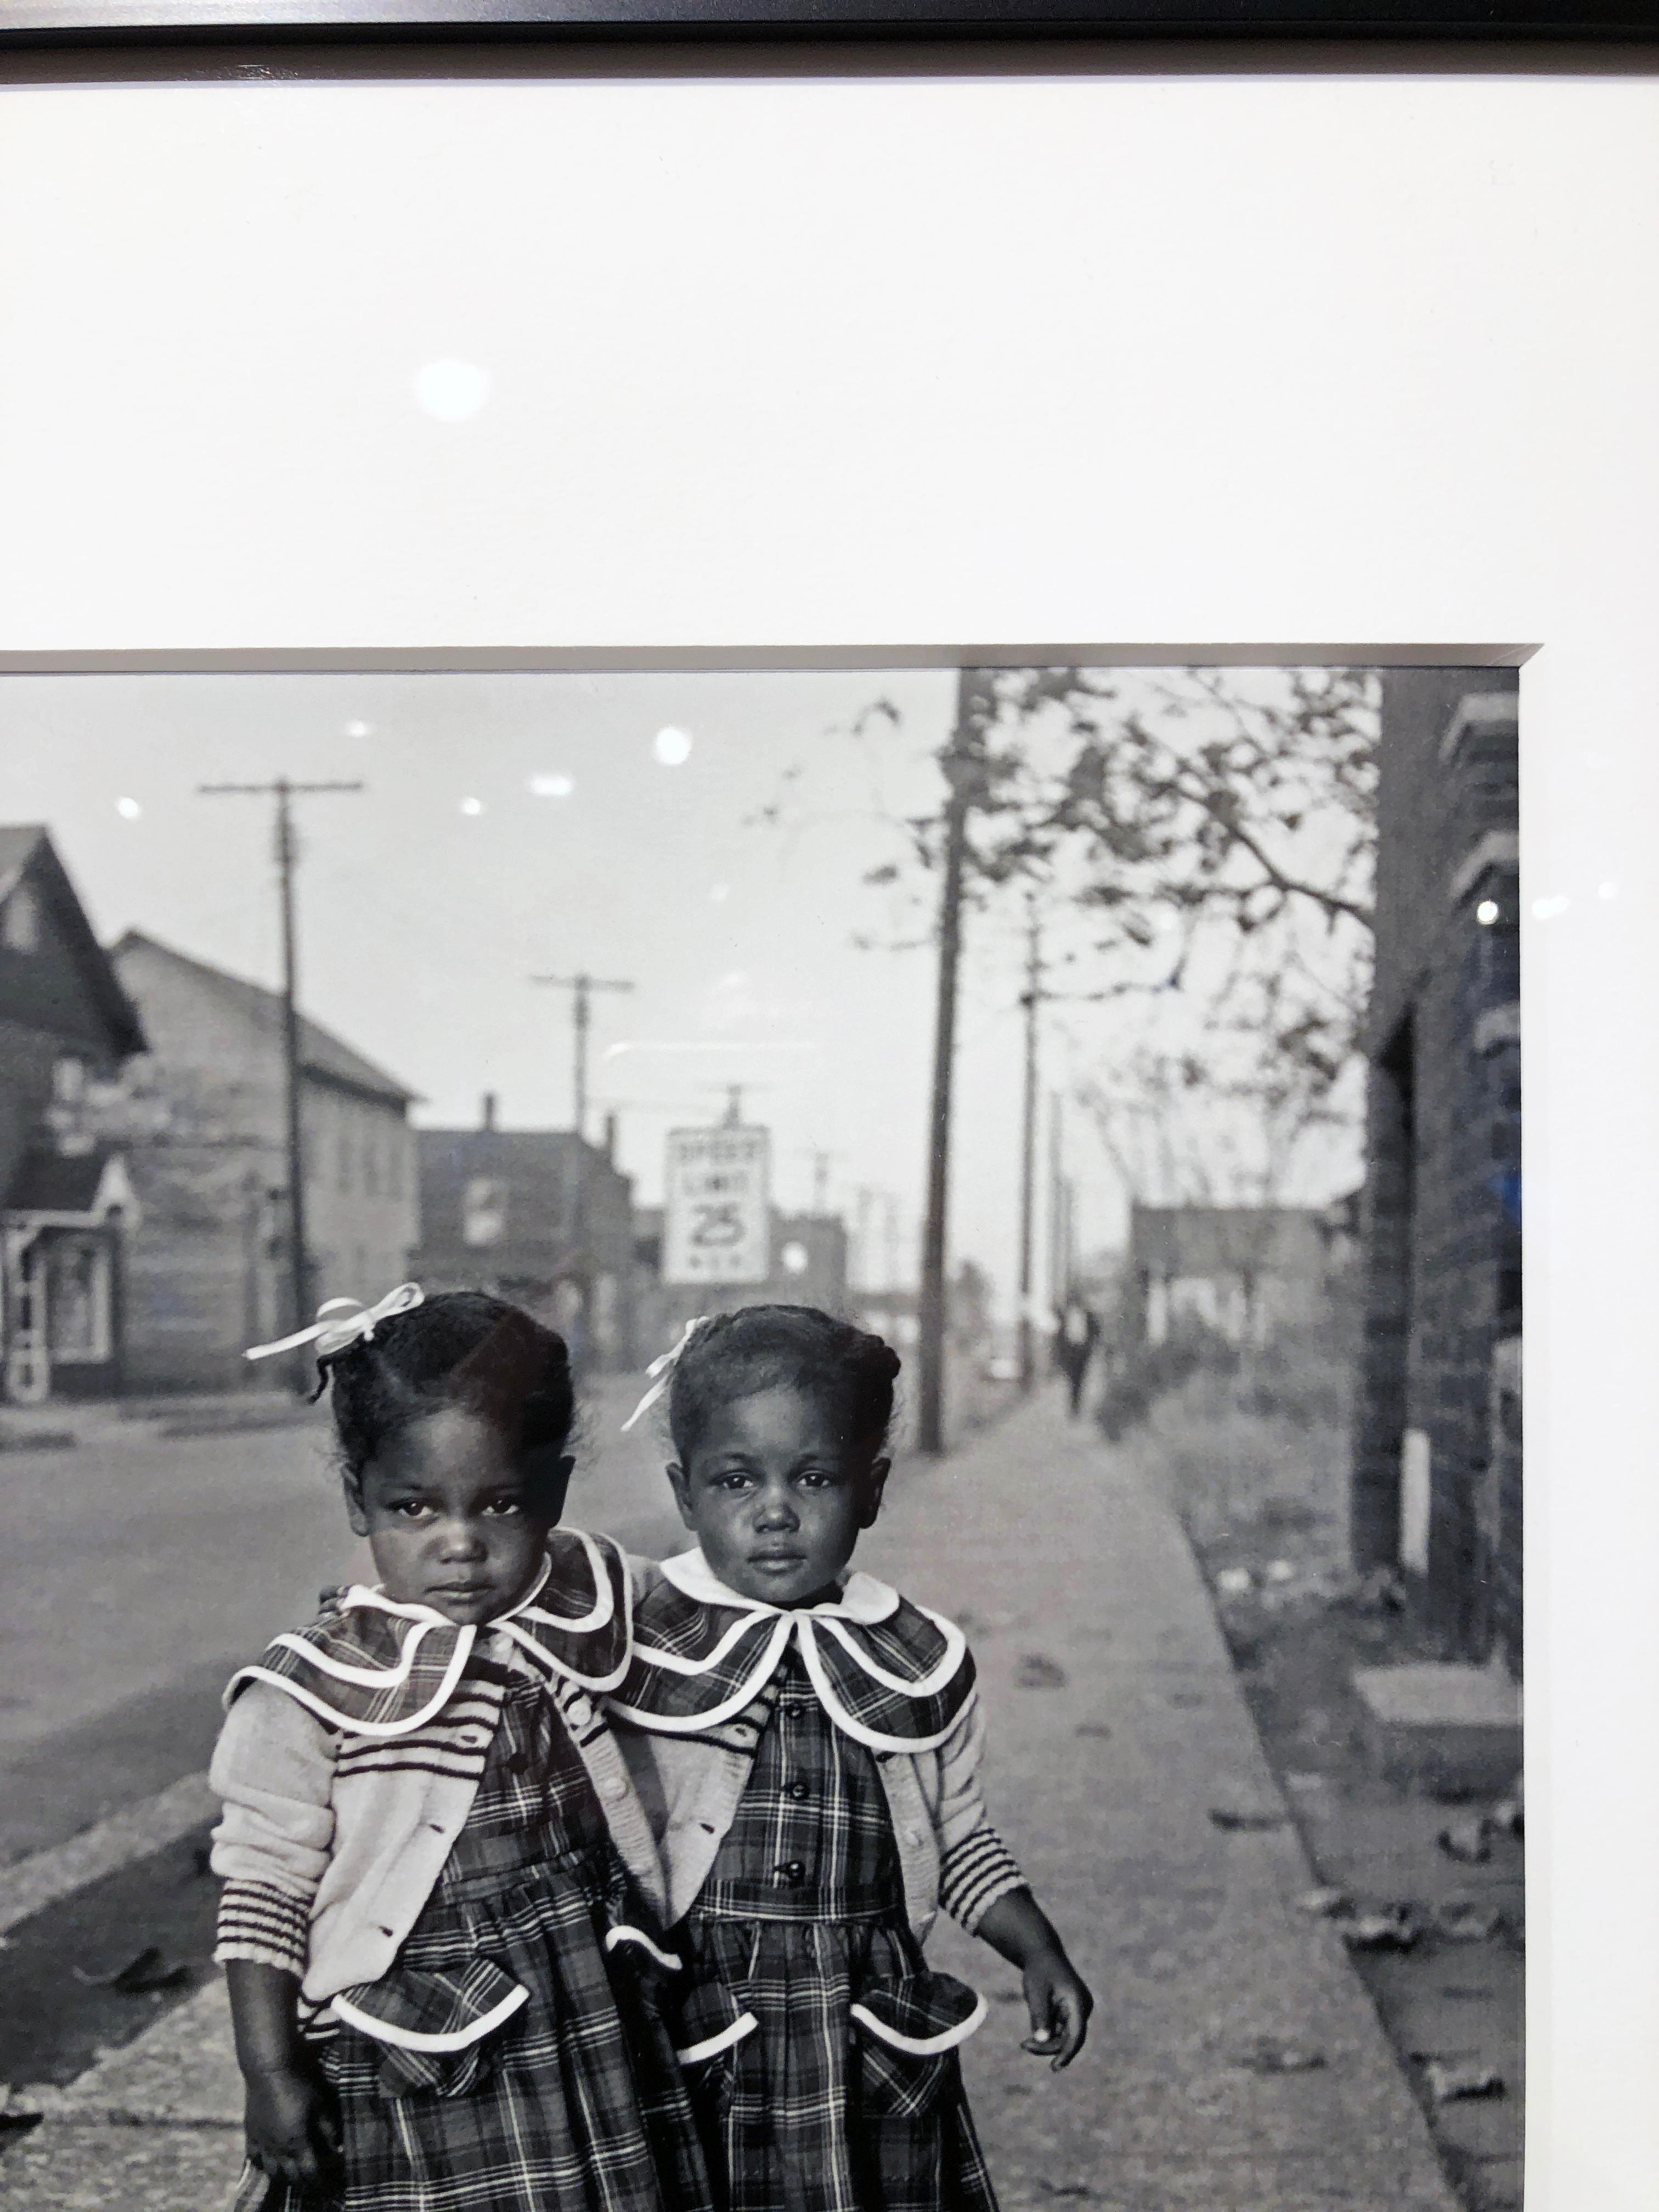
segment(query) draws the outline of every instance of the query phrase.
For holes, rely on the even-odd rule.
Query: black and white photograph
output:
[[[1547,0],[1418,11],[1363,40],[1366,0],[27,0],[0,21],[0,2187],[6,2212],[1647,2212],[1659,2163],[1653,1298],[1659,1188],[1652,612],[1659,599],[1659,88],[1629,0],[1552,27]]]
[[[1520,927],[1518,682],[1512,667],[1082,665],[9,676],[0,680],[0,1029],[4,1700],[0,1706],[0,2191],[20,2210],[353,2212],[1044,2212],[1047,2207],[1489,2212],[1519,2205],[1524,2116]]]

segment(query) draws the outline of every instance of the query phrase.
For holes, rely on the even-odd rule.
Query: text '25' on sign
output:
[[[766,1280],[769,1271],[769,1134],[765,1129],[721,1127],[670,1132],[667,1141],[664,1263],[664,1279],[670,1285],[757,1284]]]

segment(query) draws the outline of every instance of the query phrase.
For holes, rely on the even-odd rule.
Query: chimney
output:
[[[496,1125],[496,1115],[497,1099],[495,1092],[487,1092],[483,1095],[482,1106],[481,1127],[486,1131],[494,1130]]]
[[[613,1110],[605,1114],[604,1133],[604,1149],[606,1160],[614,1164],[616,1157],[617,1137],[617,1115]]]

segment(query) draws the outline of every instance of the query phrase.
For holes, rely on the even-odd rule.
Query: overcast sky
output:
[[[646,1202],[660,1196],[664,1132],[719,1115],[725,1080],[747,1081],[744,1115],[773,1127],[775,1197],[792,1207],[811,1200],[814,1150],[830,1152],[830,1202],[853,1219],[860,1185],[896,1201],[902,1276],[913,1279],[921,1210],[933,1014],[931,952],[859,950],[855,935],[914,936],[916,917],[894,894],[862,887],[866,869],[899,855],[902,842],[878,817],[932,810],[939,786],[929,756],[948,728],[955,678],[934,672],[728,676],[184,676],[5,678],[0,691],[0,818],[46,822],[99,932],[107,940],[134,925],[193,955],[274,985],[280,963],[268,802],[196,795],[200,781],[361,778],[364,792],[300,802],[301,995],[307,1009],[422,1093],[421,1122],[471,1124],[491,1090],[507,1127],[568,1126],[571,1091],[568,997],[527,979],[582,969],[635,986],[595,1000],[592,1097],[620,1110],[620,1157]],[[971,933],[961,1022],[953,1242],[987,1267],[1005,1298],[1016,1274],[1020,1074],[1017,932],[988,919]],[[1079,1114],[1067,1138],[1085,1244],[1121,1236],[1123,1198]],[[881,695],[901,708],[902,726],[866,744],[834,734]],[[810,771],[787,829],[754,821],[801,761]],[[1056,1036],[1046,1056],[1044,1085],[1066,1085],[1074,1056]]]

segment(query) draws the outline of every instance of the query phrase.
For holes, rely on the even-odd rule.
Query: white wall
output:
[[[1652,891],[1654,611],[1659,603],[1659,84],[1612,76],[1297,80],[1185,77],[352,87],[9,88],[0,94],[0,648],[709,645],[1540,641],[1522,686],[1526,896],[1552,902],[1528,941],[1533,1939],[1534,2207],[1645,2203],[1659,2151],[1653,1771],[1641,1763],[1659,1664],[1650,1259],[1656,1247]],[[489,404],[465,422],[422,413],[410,378],[446,356],[489,371]]]

